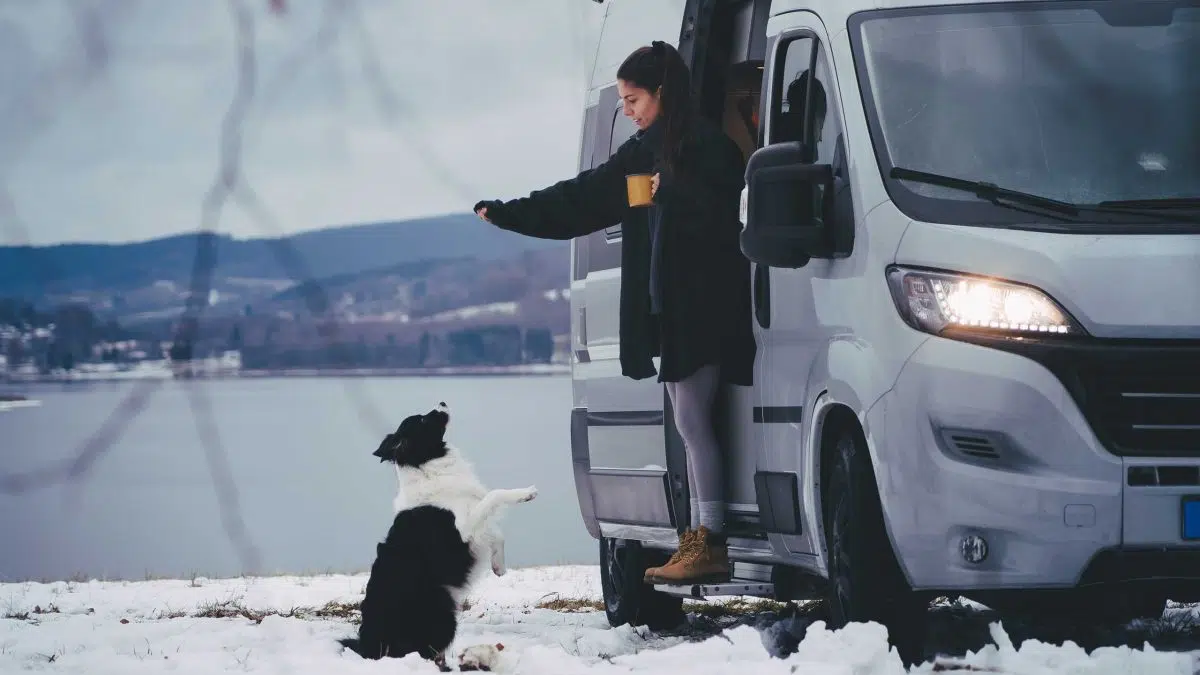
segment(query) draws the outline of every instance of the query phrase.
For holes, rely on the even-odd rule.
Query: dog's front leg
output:
[[[521,489],[495,489],[488,492],[475,506],[471,508],[463,522],[458,527],[467,540],[479,538],[481,530],[492,527],[492,521],[498,514],[502,507],[513,504],[527,502],[535,499],[538,493],[537,488],[532,487]]]
[[[494,529],[491,535],[491,540],[490,544],[491,550],[491,564],[494,574],[499,577],[506,574],[505,555],[505,542],[503,534],[498,530]]]

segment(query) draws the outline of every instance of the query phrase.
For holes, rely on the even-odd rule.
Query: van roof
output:
[[[680,28],[687,0],[603,0],[602,25],[589,80],[589,89],[594,91],[613,82],[618,65],[636,47],[648,44],[653,40],[661,39],[677,45]],[[851,14],[867,10],[925,6],[962,5],[985,3],[1047,1],[1043,0],[772,0],[770,14],[776,16],[789,12],[808,10],[818,14],[832,35],[843,31]]]
[[[831,33],[836,33],[845,26],[849,17],[861,11],[883,9],[954,5],[966,5],[1007,2],[1033,2],[1038,1],[1065,2],[1069,0],[773,0],[771,4],[770,15],[775,16],[789,12],[805,10],[818,14]]]

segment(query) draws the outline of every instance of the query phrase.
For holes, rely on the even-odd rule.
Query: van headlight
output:
[[[907,323],[918,330],[937,335],[948,329],[964,330],[1013,335],[1082,335],[1083,328],[1056,302],[1041,290],[1021,284],[973,275],[922,270],[891,266],[886,273],[893,299],[900,314]]]

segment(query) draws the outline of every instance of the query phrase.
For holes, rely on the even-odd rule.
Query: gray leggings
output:
[[[720,450],[714,429],[712,411],[719,382],[719,366],[709,364],[681,381],[665,383],[674,411],[675,424],[684,442],[687,459],[689,490],[691,497],[691,523],[693,527],[703,525],[716,533],[723,530],[724,520],[723,481]]]

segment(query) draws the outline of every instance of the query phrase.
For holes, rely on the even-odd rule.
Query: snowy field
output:
[[[343,649],[335,640],[354,633],[355,609],[367,576],[327,575],[323,576],[102,582],[11,583],[0,587],[0,672],[116,674],[249,672],[306,675],[332,673],[434,673],[437,667],[416,657],[369,662]],[[462,648],[485,643],[505,645],[497,671],[530,675],[643,672],[695,675],[752,671],[756,674],[875,675],[906,672],[878,624],[854,625],[832,633],[813,617],[785,618],[743,600],[726,607],[691,603],[690,628],[675,635],[653,635],[643,629],[610,628],[596,602],[600,596],[597,569],[591,565],[518,569],[501,578],[491,577],[477,589],[462,619],[451,662],[456,666]],[[1157,651],[1148,645],[1101,647],[1088,652],[1074,645],[1055,646],[1028,639],[1017,646],[997,623],[979,622],[980,643],[954,657],[939,657],[910,672],[980,672],[1027,675],[1054,673],[1109,675],[1188,674],[1197,672],[1197,651]]]

